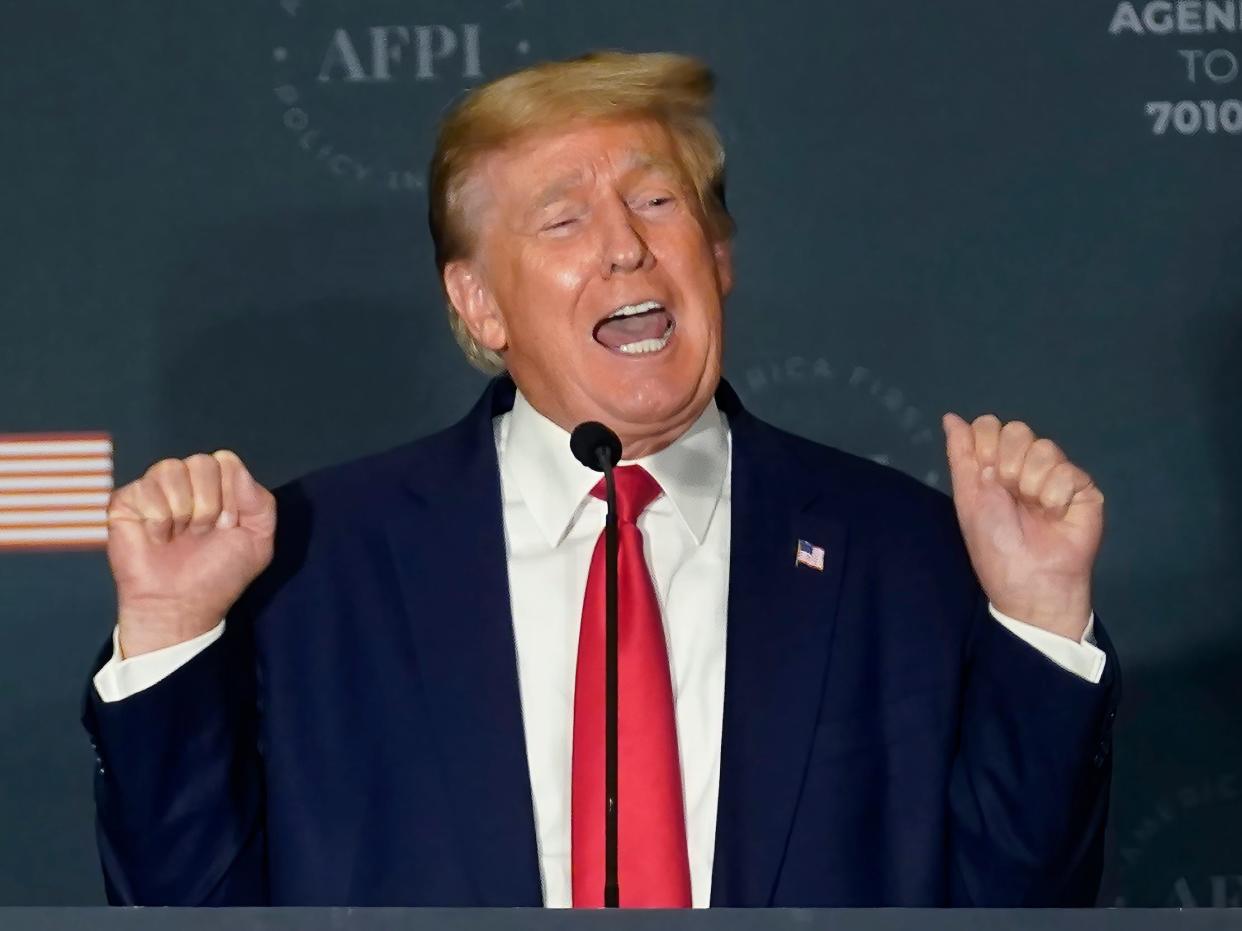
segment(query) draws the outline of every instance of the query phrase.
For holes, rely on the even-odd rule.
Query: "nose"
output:
[[[606,279],[619,272],[630,272],[649,267],[655,260],[628,205],[622,201],[612,205],[604,217],[602,260],[602,273]]]

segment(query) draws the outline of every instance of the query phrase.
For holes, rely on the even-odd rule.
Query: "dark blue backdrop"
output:
[[[302,0],[182,3],[40,1],[3,9],[0,168],[4,244],[0,252],[0,431],[107,430],[115,437],[118,481],[129,481],[157,457],[235,447],[268,483],[433,430],[464,412],[483,382],[460,358],[447,331],[424,223],[423,173],[438,113],[465,88],[530,61],[602,47],[699,53],[719,72],[719,122],[729,152],[730,204],[738,220],[738,285],[729,305],[727,373],[756,412],[811,437],[879,458],[945,488],[938,415],[945,409],[1026,419],[1093,472],[1109,499],[1097,599],[1123,654],[1128,684],[1119,737],[1107,902],[1197,905],[1242,903],[1242,739],[1236,686],[1242,649],[1238,466],[1242,379],[1235,364],[1242,334],[1242,90],[1237,3],[1054,0],[1044,3],[636,2]],[[112,622],[112,588],[102,554],[0,554],[0,903],[89,903],[103,900],[93,849],[89,751],[75,717],[90,658]]]

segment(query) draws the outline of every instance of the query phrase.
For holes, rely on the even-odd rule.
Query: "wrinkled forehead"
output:
[[[553,202],[599,179],[618,180],[649,175],[666,175],[669,181],[682,182],[684,173],[676,157],[670,134],[663,125],[653,120],[635,120],[615,123],[589,123],[522,138],[484,157],[479,166],[480,179],[497,205],[505,209],[528,210]]]

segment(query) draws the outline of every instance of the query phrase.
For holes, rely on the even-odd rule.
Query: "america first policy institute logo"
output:
[[[867,364],[843,362],[814,354],[756,360],[744,364],[734,384],[756,413],[786,429],[899,469],[932,487],[948,491],[947,469],[939,415],[916,404],[909,390]]]
[[[426,190],[426,170],[439,118],[450,104],[470,88],[529,63],[532,46],[527,36],[523,0],[437,0],[415,3],[386,0],[275,0],[276,23],[270,55],[274,71],[273,96],[279,118],[288,138],[292,155],[311,160],[329,177],[362,193],[416,196]]]
[[[1121,876],[1121,892],[1112,904],[1116,906],[1199,908],[1237,908],[1242,906],[1242,847],[1237,840],[1238,825],[1242,823],[1242,774],[1234,768],[1195,776],[1151,799],[1137,815],[1130,815],[1116,823],[1118,854]]]

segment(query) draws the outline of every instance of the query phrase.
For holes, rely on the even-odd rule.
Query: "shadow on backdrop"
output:
[[[277,484],[312,469],[392,446],[431,432],[467,410],[484,383],[453,346],[428,241],[409,212],[378,208],[369,210],[301,213],[185,237],[193,249],[169,281],[158,341],[162,354],[162,386],[156,413],[157,429],[169,445],[167,455],[183,456],[200,449],[234,448],[266,484]],[[393,281],[393,267],[411,270],[403,280]]]

